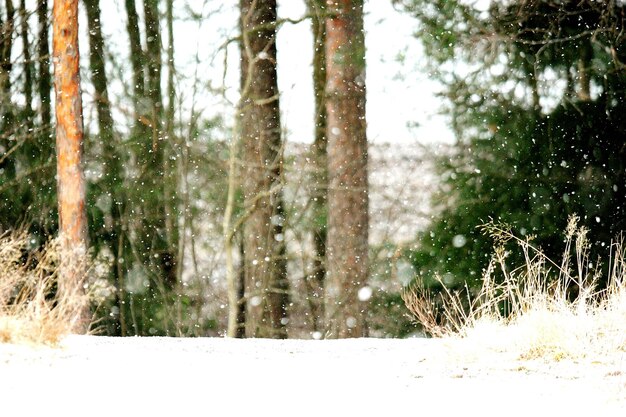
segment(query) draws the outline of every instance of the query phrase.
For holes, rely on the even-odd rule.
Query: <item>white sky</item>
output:
[[[417,23],[408,15],[395,11],[388,0],[370,0],[366,2],[367,92],[368,137],[370,141],[403,143],[453,141],[453,135],[444,118],[437,114],[442,103],[435,95],[438,85],[430,81],[422,69],[420,44],[412,35]],[[182,74],[192,77],[196,68],[203,83],[195,100],[197,107],[205,107],[205,115],[222,113],[231,118],[235,109],[209,92],[208,85],[219,88],[222,84],[224,54],[220,46],[230,37],[237,36],[237,13],[238,1],[232,0],[221,2],[198,0],[179,1],[175,4],[188,5],[196,11],[214,12],[201,23],[178,20],[174,29],[177,70]],[[288,140],[311,143],[313,136],[312,48],[310,26],[307,21],[297,25],[287,24],[280,29],[278,37],[279,86],[281,93],[282,122],[288,133]],[[103,29],[109,49],[128,68],[128,41],[126,35],[126,15],[122,0],[101,1]],[[228,67],[225,80],[226,98],[236,103],[239,82],[237,46],[233,44],[228,51]],[[304,0],[279,0],[279,17],[301,18],[305,13]],[[179,90],[188,106],[191,101],[192,89],[189,81],[182,81]],[[174,9],[176,19],[188,16],[185,7]],[[88,45],[84,36],[81,46],[83,59],[87,58]],[[112,82],[112,97],[121,86]],[[82,32],[87,31],[83,13]],[[199,65],[194,64],[196,51],[199,58]],[[92,86],[84,83],[87,94]],[[121,109],[131,103],[118,103]],[[420,127],[409,128],[407,124],[416,124]],[[163,41],[166,42],[166,32],[163,28]],[[123,75],[130,78],[129,68]],[[400,54],[405,57],[403,61],[397,59]],[[87,60],[82,66],[87,69]]]

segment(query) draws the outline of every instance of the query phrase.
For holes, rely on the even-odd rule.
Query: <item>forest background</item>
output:
[[[278,337],[405,336],[420,330],[407,316],[400,296],[402,287],[416,280],[437,291],[441,285],[474,291],[490,261],[492,241],[476,227],[492,218],[507,223],[520,236],[531,236],[550,254],[559,253],[568,213],[577,213],[592,227],[591,242],[595,250],[607,250],[624,225],[623,99],[623,3],[537,1],[533,2],[403,1],[367,2],[364,49],[356,42],[364,17],[347,13],[356,62],[367,60],[368,119],[369,152],[357,146],[356,160],[364,160],[370,174],[364,190],[369,204],[369,233],[343,236],[346,247],[365,248],[364,277],[347,282],[349,304],[328,290],[326,252],[329,212],[325,204],[334,177],[322,160],[332,153],[324,135],[335,130],[325,122],[331,105],[318,103],[329,95],[329,77],[319,82],[319,54],[308,56],[314,65],[288,64],[301,48],[329,53],[321,34],[335,17],[321,2],[309,1],[287,17],[275,14],[275,1],[257,1],[226,4],[220,2],[122,1],[100,5],[97,0],[84,0],[81,11],[81,40],[89,246],[93,262],[87,283],[99,300],[93,311],[100,332],[112,335],[214,336],[235,329],[237,335]],[[21,225],[29,231],[26,255],[57,234],[52,84],[48,28],[51,24],[47,1],[5,1],[2,7],[2,136],[0,140],[0,229],[3,233]],[[245,149],[263,134],[246,130],[261,113],[248,115],[246,86],[254,88],[281,62],[287,62],[284,70],[278,65],[281,117],[295,122],[279,123],[263,171],[253,171]],[[416,30],[383,58],[399,72],[384,72],[366,51],[390,43],[386,34],[375,34],[390,13]],[[436,108],[423,92],[439,88],[454,139],[439,124],[436,130],[412,129],[419,141],[408,140],[406,122],[426,122],[414,102]],[[249,241],[258,201],[266,198],[271,209],[257,225],[272,235],[265,248]],[[247,31],[262,32],[268,41],[252,55],[274,64],[258,72],[245,64],[255,46],[245,41]],[[307,72],[312,81],[310,95],[289,86],[291,74]],[[289,37],[281,44],[280,33],[297,26],[313,33],[310,38]],[[257,293],[246,277],[267,274],[269,284]],[[251,195],[252,178],[267,177],[271,186]],[[349,220],[358,210],[344,207],[335,217]],[[273,267],[259,271],[255,262],[267,258]],[[346,1],[340,7],[359,9],[364,3]],[[356,122],[345,127],[364,139]],[[244,16],[256,16],[257,29]],[[185,63],[178,50],[190,51]],[[260,247],[271,251],[259,258]],[[343,307],[329,314],[329,306]]]

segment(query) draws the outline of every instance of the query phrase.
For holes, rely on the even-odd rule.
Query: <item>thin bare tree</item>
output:
[[[104,174],[102,179],[99,183],[100,189],[95,192],[99,194],[107,194],[111,197],[110,212],[110,224],[96,225],[96,231],[100,239],[105,240],[111,249],[113,260],[112,272],[117,291],[116,296],[116,303],[119,310],[118,321],[120,335],[125,336],[127,332],[127,325],[124,305],[125,299],[124,278],[118,265],[124,239],[124,234],[121,216],[124,211],[125,197],[122,190],[123,172],[118,140],[115,134],[111,105],[108,90],[108,80],[105,62],[105,46],[101,23],[101,17],[100,0],[83,0],[87,16],[89,47],[89,63],[91,79],[94,89],[98,127],[98,145],[102,152],[102,159],[104,163]]]
[[[311,147],[313,170],[311,185],[312,209],[313,213],[312,230],[314,249],[312,271],[308,277],[309,283],[309,303],[313,320],[313,331],[322,331],[324,319],[324,303],[323,294],[326,271],[327,202],[328,177],[327,172],[327,139],[326,134],[327,124],[325,87],[326,83],[326,54],[325,47],[326,39],[325,16],[325,0],[307,0],[307,7],[311,20],[313,39],[313,87],[315,100],[314,119],[314,141]]]
[[[24,86],[25,108],[27,118],[26,123],[30,129],[32,126],[32,110],[33,92],[32,88],[33,82],[33,63],[31,59],[29,35],[29,25],[28,20],[29,14],[26,8],[26,0],[20,0],[19,8],[20,20],[20,37],[22,42],[22,46],[24,61]]]
[[[38,68],[38,92],[40,103],[41,121],[44,128],[51,126],[51,101],[50,97],[52,84],[51,80],[49,55],[50,55],[48,38],[49,34],[48,0],[38,0],[37,5],[37,13],[39,30],[38,33],[38,59],[39,63]]]

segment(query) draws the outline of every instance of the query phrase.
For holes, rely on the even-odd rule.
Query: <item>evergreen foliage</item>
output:
[[[608,250],[610,241],[624,228],[626,219],[625,204],[626,129],[624,96],[626,76],[622,57],[626,42],[622,33],[626,7],[619,2],[572,1],[492,2],[488,9],[481,9],[469,2],[407,0],[399,3],[416,16],[419,23],[419,36],[429,59],[432,74],[444,83],[449,105],[447,110],[459,139],[452,154],[442,154],[439,169],[446,183],[441,197],[445,207],[421,239],[420,249],[410,254],[411,260],[427,286],[438,286],[435,275],[440,275],[446,285],[477,287],[488,264],[492,242],[476,228],[491,219],[509,224],[517,235],[533,235],[536,243],[550,256],[557,255],[568,215],[576,212],[591,229],[590,241],[595,248]]]

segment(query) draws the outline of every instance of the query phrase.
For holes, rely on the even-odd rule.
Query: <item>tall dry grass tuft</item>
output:
[[[89,296],[83,287],[58,292],[59,267],[63,261],[58,240],[51,240],[40,250],[31,250],[28,233],[23,232],[13,232],[0,235],[0,342],[9,343],[29,343],[54,345],[64,336],[86,327],[84,313],[90,301]],[[83,265],[78,266],[82,270],[87,271],[87,258],[83,257]]]
[[[403,295],[404,302],[426,332],[436,337],[460,337],[474,340],[498,350],[517,353],[521,359],[545,358],[553,360],[568,358],[604,358],[608,355],[626,352],[626,264],[624,241],[612,243],[605,289],[599,290],[598,283],[601,277],[600,262],[592,262],[590,258],[590,245],[587,238],[588,229],[578,226],[578,217],[571,216],[565,233],[565,247],[561,262],[554,262],[532,243],[532,238],[521,239],[513,235],[508,228],[492,222],[483,226],[483,230],[495,239],[496,245],[491,261],[484,274],[482,288],[472,296],[470,291],[456,292],[447,289],[443,282],[439,279],[444,291],[436,296],[419,284],[408,289]],[[508,252],[505,246],[513,242],[524,256],[525,264],[511,269],[507,263]]]

